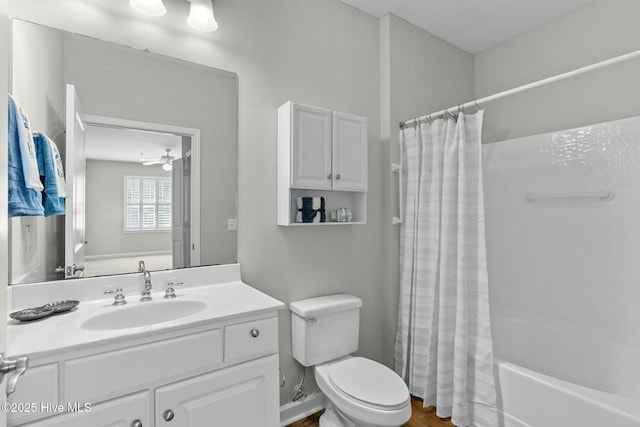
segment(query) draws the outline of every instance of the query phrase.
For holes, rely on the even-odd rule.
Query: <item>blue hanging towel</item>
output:
[[[45,216],[61,215],[65,215],[65,200],[62,196],[66,196],[66,190],[64,186],[64,178],[59,153],[53,142],[45,135],[37,132],[34,136],[34,140],[41,182],[45,185],[42,198]],[[56,154],[56,159],[53,158]]]
[[[41,193],[30,188],[26,188],[20,148],[20,115],[17,105],[9,95],[8,117],[8,217],[25,216],[44,216],[44,210]]]

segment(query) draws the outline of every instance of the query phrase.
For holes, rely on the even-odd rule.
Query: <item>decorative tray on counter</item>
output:
[[[65,300],[63,301],[58,301],[46,304],[42,306],[28,308],[13,312],[9,314],[10,318],[23,322],[37,320],[55,314],[69,311],[79,305],[79,301],[75,300]]]

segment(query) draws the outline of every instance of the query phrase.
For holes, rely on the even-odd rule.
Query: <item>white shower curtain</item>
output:
[[[412,394],[424,399],[424,406],[435,406],[439,417],[450,417],[456,426],[496,427],[498,423],[493,367],[493,355],[490,325],[484,223],[481,153],[482,110],[472,115],[459,114],[457,121],[450,118],[436,120],[432,123],[403,129],[400,136],[402,142],[403,186],[402,191],[404,216],[401,226],[400,256],[401,270],[398,320],[395,347],[395,370],[407,383]]]

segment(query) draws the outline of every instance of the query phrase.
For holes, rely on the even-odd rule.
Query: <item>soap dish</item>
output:
[[[28,308],[14,312],[10,313],[9,316],[13,319],[21,321],[31,321],[40,319],[46,317],[50,315],[54,312],[53,309],[49,309],[42,307],[34,307],[32,308]]]
[[[46,310],[51,310],[55,313],[60,313],[68,311],[78,306],[79,302],[78,300],[65,300],[61,301],[58,301],[46,304],[39,308]]]

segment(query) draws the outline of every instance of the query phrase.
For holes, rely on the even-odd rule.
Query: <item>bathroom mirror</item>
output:
[[[65,99],[66,84],[74,85],[86,122],[86,139],[84,208],[80,210],[85,222],[84,234],[79,240],[85,252],[86,265],[83,277],[138,272],[138,260],[144,260],[149,270],[236,262],[237,245],[235,228],[237,191],[237,74],[14,19],[12,23],[12,62],[10,72],[10,90],[15,99],[27,113],[33,130],[46,134],[58,145],[64,159],[66,149],[65,116],[69,116]],[[62,279],[65,271],[65,220],[63,216],[9,218],[9,283],[17,284]],[[138,192],[143,195],[142,199],[131,198]],[[190,177],[199,175],[199,184]],[[79,176],[66,176],[67,182]]]

